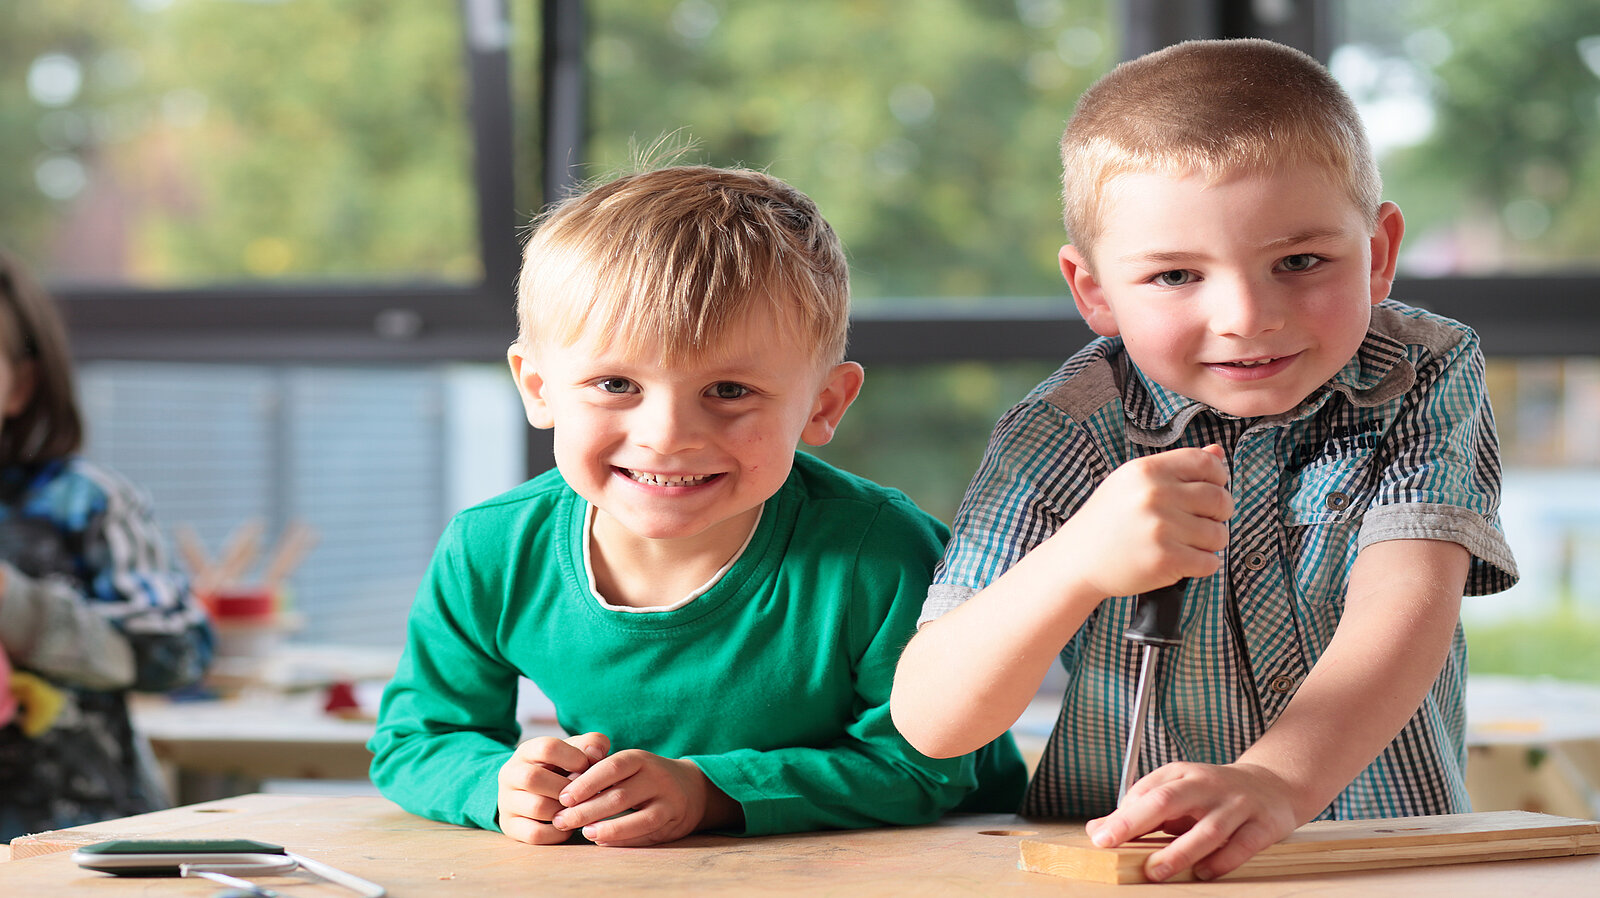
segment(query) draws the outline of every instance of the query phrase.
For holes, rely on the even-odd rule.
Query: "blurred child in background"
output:
[[[212,655],[212,633],[203,611],[169,555],[142,493],[121,477],[78,456],[83,434],[65,328],[51,298],[11,257],[0,250],[0,544],[0,647],[12,668],[2,708],[11,708],[9,719],[0,718],[0,839],[150,811],[165,806],[164,791],[141,760],[125,701],[129,690],[166,691],[198,682]]]

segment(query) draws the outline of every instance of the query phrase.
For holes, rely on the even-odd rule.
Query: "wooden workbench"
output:
[[[15,840],[12,861],[0,864],[0,894],[35,896],[210,896],[218,887],[199,879],[119,879],[78,869],[68,857],[73,846],[120,836],[249,837],[272,842],[385,885],[396,898],[530,894],[545,896],[649,893],[653,896],[776,893],[853,896],[967,896],[997,894],[1024,896],[1135,896],[1159,890],[1163,898],[1190,896],[1382,896],[1449,895],[1455,898],[1591,894],[1600,879],[1600,855],[1240,881],[1146,885],[1098,885],[1019,871],[1019,844],[1023,833],[1049,837],[1082,831],[1078,824],[1025,821],[1005,815],[955,816],[936,826],[804,834],[757,838],[695,836],[662,848],[604,849],[585,844],[529,847],[492,833],[432,822],[410,815],[382,798],[249,795]],[[286,877],[260,877],[261,882],[292,898],[352,895],[349,891]]]

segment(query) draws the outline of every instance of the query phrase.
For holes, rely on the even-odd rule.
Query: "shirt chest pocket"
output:
[[[1371,466],[1376,451],[1368,450],[1309,465],[1289,477],[1284,484],[1283,523],[1289,527],[1359,522],[1375,491]]]
[[[1372,449],[1307,466],[1284,481],[1282,509],[1288,565],[1299,601],[1315,606],[1342,604],[1347,585],[1349,571],[1356,553],[1356,544],[1365,511],[1375,495]]]

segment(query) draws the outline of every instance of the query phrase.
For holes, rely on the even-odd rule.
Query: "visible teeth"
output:
[[[1242,367],[1257,367],[1263,365],[1268,364],[1277,360],[1276,358],[1265,358],[1254,360],[1233,362],[1234,365]]]
[[[697,485],[710,480],[715,474],[699,475],[677,475],[659,474],[629,469],[625,469],[628,476],[637,482],[650,485],[677,487]]]

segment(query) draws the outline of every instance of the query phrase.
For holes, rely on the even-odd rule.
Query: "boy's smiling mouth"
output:
[[[1300,355],[1298,352],[1286,355],[1264,356],[1207,363],[1206,367],[1219,374],[1233,380],[1245,380],[1252,381],[1274,377],[1281,372],[1287,370]]]
[[[1279,355],[1265,355],[1246,358],[1238,358],[1207,363],[1211,367],[1242,369],[1252,369],[1268,367],[1291,361],[1299,357],[1301,353],[1296,352]]]
[[[701,485],[721,476],[720,474],[663,474],[619,467],[615,469],[635,482],[645,485],[669,487],[689,487]]]

